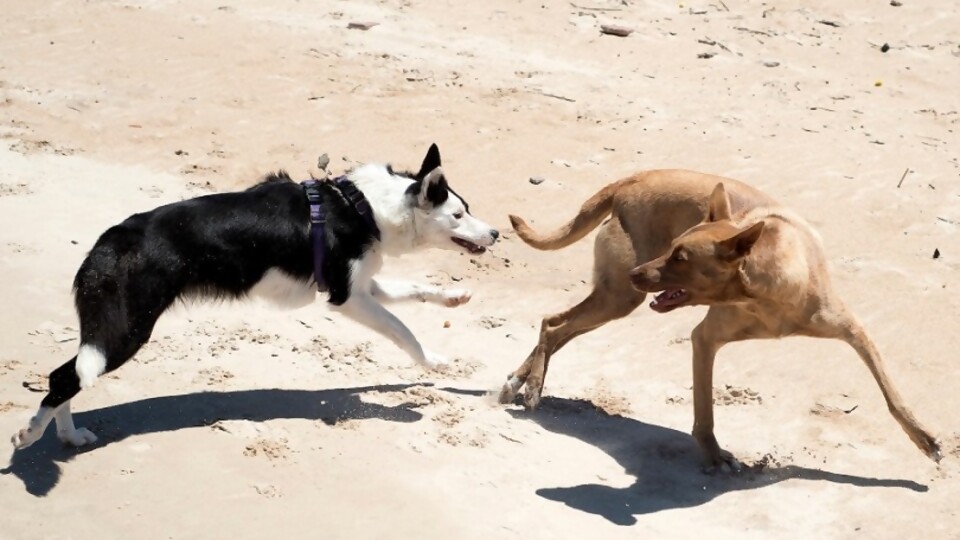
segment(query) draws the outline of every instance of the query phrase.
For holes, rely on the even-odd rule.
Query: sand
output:
[[[242,188],[277,167],[305,179],[325,152],[335,173],[367,160],[414,168],[431,142],[440,144],[446,172],[475,214],[505,231],[503,242],[481,257],[439,251],[387,262],[386,275],[470,288],[474,300],[456,309],[416,304],[395,309],[429,348],[456,359],[450,374],[426,373],[384,339],[331,313],[321,303],[290,313],[255,303],[180,307],[163,316],[151,343],[128,364],[73,400],[78,422],[100,434],[97,445],[80,451],[61,447],[53,434],[15,455],[0,473],[0,538],[641,538],[959,538],[960,378],[960,215],[958,5],[856,0],[759,3],[583,0],[575,2],[290,1],[6,2],[0,27],[0,433],[6,437],[22,427],[43,395],[46,373],[73,355],[79,342],[69,286],[78,265],[101,231],[132,213],[204,193]],[[823,235],[838,290],[868,327],[909,406],[943,438],[946,457],[938,467],[916,450],[886,411],[878,390],[854,352],[840,343],[801,338],[730,345],[720,353],[716,370],[717,438],[752,468],[741,476],[700,474],[692,421],[689,333],[704,311],[695,307],[660,316],[646,308],[570,343],[553,361],[541,411],[498,405],[490,394],[534,346],[541,316],[571,307],[589,291],[591,239],[558,253],[535,252],[509,232],[507,212],[521,214],[542,229],[560,224],[598,187],[638,169],[688,167],[739,178],[765,190],[809,219]],[[600,34],[604,23],[634,29],[627,38]],[[376,22],[369,30],[347,28],[350,22]]]

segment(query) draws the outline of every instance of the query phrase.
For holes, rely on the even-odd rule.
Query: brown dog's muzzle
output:
[[[661,279],[661,274],[659,270],[654,268],[648,268],[647,265],[641,265],[630,271],[629,278],[634,288],[642,292],[654,292],[663,288],[658,286]]]

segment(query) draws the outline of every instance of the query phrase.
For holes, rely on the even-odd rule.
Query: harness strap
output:
[[[314,277],[319,291],[325,292],[327,288],[322,271],[322,265],[326,253],[325,230],[326,217],[323,206],[322,196],[319,188],[320,182],[312,179],[300,183],[308,200],[311,226],[310,233],[314,264]]]
[[[322,270],[326,251],[325,232],[326,216],[323,204],[323,198],[320,188],[322,183],[328,182],[337,189],[340,193],[363,218],[376,239],[380,241],[380,232],[378,228],[369,202],[360,190],[345,175],[339,177],[332,181],[311,179],[301,182],[309,205],[311,229],[310,233],[314,264],[314,275],[318,290],[325,293],[328,289]]]

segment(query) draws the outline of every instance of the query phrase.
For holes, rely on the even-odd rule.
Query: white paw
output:
[[[13,445],[16,449],[24,449],[28,447],[38,440],[42,434],[39,430],[30,428],[24,428],[10,438]]]
[[[425,351],[425,366],[429,369],[437,371],[444,371],[449,367],[450,361],[444,356],[429,351]]]
[[[541,386],[537,384],[532,385],[528,383],[524,395],[524,404],[527,409],[532,410],[537,408],[541,400]]]
[[[455,307],[469,302],[472,296],[471,291],[463,289],[450,289],[443,292],[444,304],[448,307]]]
[[[499,397],[499,403],[504,404],[512,403],[516,396],[516,395],[523,383],[518,377],[510,376],[502,386]]]
[[[68,432],[58,432],[58,438],[65,443],[77,447],[81,447],[96,442],[97,438],[95,434],[85,428],[79,428]]]

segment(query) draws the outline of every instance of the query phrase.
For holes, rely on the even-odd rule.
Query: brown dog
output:
[[[532,408],[538,404],[551,355],[573,338],[629,314],[642,303],[647,293],[659,293],[649,306],[660,314],[688,305],[710,305],[706,318],[692,331],[693,360],[694,436],[702,451],[705,465],[709,470],[725,464],[738,470],[738,462],[719,446],[713,432],[712,381],[714,357],[722,345],[736,341],[801,335],[844,340],[858,352],[877,382],[893,416],[916,445],[934,461],[942,458],[938,442],[914,417],[888,379],[882,361],[868,335],[832,289],[818,234],[803,220],[761,192],[739,181],[688,171],[666,170],[643,172],[607,186],[585,202],[577,216],[553,234],[539,235],[517,216],[509,216],[516,232],[527,244],[542,250],[560,249],[580,240],[610,214],[595,242],[594,289],[588,297],[573,308],[543,319],[539,342],[523,364],[509,376],[499,396],[502,403],[511,402],[522,385],[526,384],[525,404]]]

